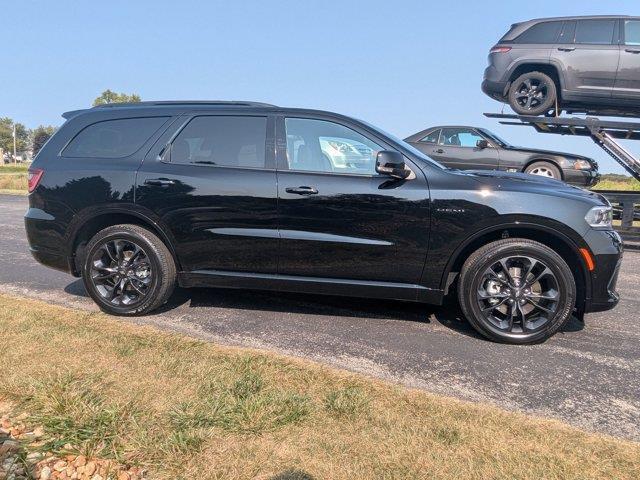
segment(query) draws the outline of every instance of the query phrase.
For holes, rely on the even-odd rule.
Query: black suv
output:
[[[471,170],[477,169],[484,170],[488,169],[527,173],[564,181],[568,183],[583,186],[593,186],[599,181],[598,165],[594,160],[583,156],[553,151],[519,147],[511,145],[487,129],[468,126],[438,126],[426,129],[406,138],[405,141],[432,158],[448,167]]]
[[[366,123],[329,112],[284,108],[249,102],[150,102],[107,106],[65,113],[66,122],[41,150],[30,169],[26,228],[32,254],[41,263],[82,277],[88,293],[104,311],[122,316],[150,312],[167,301],[176,283],[184,287],[217,287],[261,289],[396,299],[441,304],[448,291],[456,290],[464,315],[482,335],[501,341],[523,344],[542,340],[560,329],[571,315],[613,308],[619,299],[614,289],[623,245],[611,226],[611,207],[603,197],[552,180],[517,173],[491,172],[477,174],[446,169],[407,144]]]
[[[612,16],[590,16],[537,19],[515,24],[511,28],[489,52],[489,65],[485,70],[482,90],[494,99],[508,103],[516,113],[524,115],[538,115],[558,112],[563,109],[570,113],[574,112],[607,115],[640,116],[640,17]]]

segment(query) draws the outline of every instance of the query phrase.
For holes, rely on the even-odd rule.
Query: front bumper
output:
[[[595,268],[590,274],[591,287],[585,300],[585,312],[595,312],[609,310],[617,305],[620,297],[616,290],[616,286],[623,255],[623,243],[619,234],[614,231],[606,231],[590,230],[585,238],[594,256]]]
[[[567,183],[575,185],[582,186],[590,187],[595,185],[599,182],[600,178],[600,173],[596,170],[579,170],[567,168],[562,170],[563,176],[563,180]]]

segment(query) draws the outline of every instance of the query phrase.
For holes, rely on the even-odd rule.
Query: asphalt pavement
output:
[[[560,419],[582,428],[640,441],[640,333],[638,329],[640,306],[640,253],[629,251],[625,255],[618,286],[623,300],[614,311],[586,315],[585,324],[573,318],[562,331],[543,344],[531,346],[514,346],[492,343],[477,335],[460,316],[455,306],[438,307],[397,302],[265,292],[210,289],[177,290],[169,303],[158,314],[122,320],[148,324],[221,343],[267,349],[313,360],[436,393],[473,401],[489,402],[507,409]],[[0,195],[0,291],[28,296],[63,305],[95,310],[95,305],[87,296],[80,280],[39,265],[29,254],[22,217],[27,207],[27,197]]]

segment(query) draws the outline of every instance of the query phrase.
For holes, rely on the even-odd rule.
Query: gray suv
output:
[[[558,114],[562,110],[572,113],[585,113],[605,115],[640,116],[640,17],[616,16],[584,16],[540,19],[514,24],[490,51],[482,85],[482,90],[492,98],[509,104],[516,113],[523,115],[539,115]]]

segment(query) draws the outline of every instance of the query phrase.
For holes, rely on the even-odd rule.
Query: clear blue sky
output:
[[[458,123],[485,126],[515,144],[558,149],[592,156],[600,162],[602,171],[624,172],[587,138],[569,138],[537,134],[531,129],[501,126],[481,115],[484,111],[497,111],[503,106],[482,94],[480,84],[488,50],[513,22],[544,16],[587,14],[640,14],[639,0],[619,0],[611,2],[539,0],[531,2],[453,0],[445,1],[279,1],[118,1],[88,2],[4,1],[1,34],[5,51],[0,87],[0,116],[9,116],[31,128],[41,124],[61,124],[61,112],[88,106],[103,89],[138,93],[145,99],[244,99],[337,111],[365,119],[401,137],[435,124]],[[640,142],[630,142],[629,148],[640,152]]]

